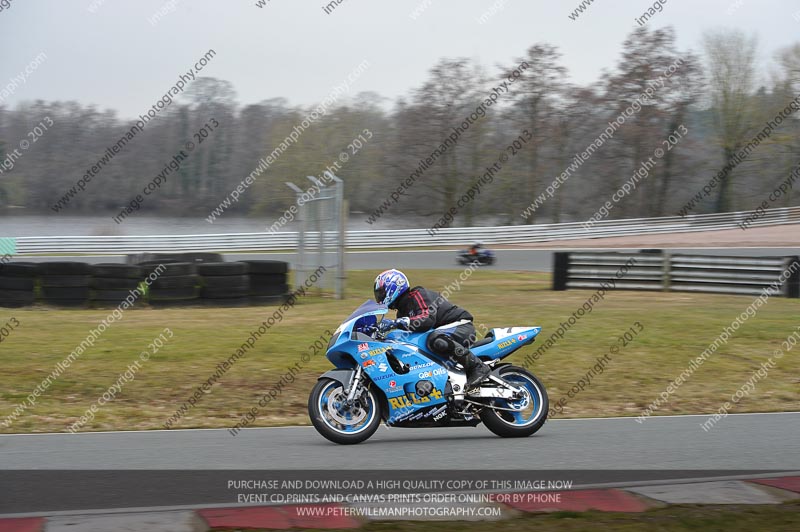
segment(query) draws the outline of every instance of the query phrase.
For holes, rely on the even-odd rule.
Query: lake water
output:
[[[127,219],[121,224],[117,224],[108,216],[45,216],[41,215],[25,216],[0,216],[0,237],[47,236],[101,236],[134,235],[222,234],[264,232],[277,220],[268,218],[223,217],[210,224],[204,218],[135,216]],[[391,227],[398,228],[418,227],[422,224],[409,225],[387,222],[370,225],[363,222],[365,214],[352,214],[348,224],[348,230],[363,230],[387,228]],[[296,230],[296,226],[289,224],[281,230],[286,231]]]

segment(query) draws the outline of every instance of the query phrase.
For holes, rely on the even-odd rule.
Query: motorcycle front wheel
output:
[[[547,393],[543,385],[533,374],[522,368],[514,366],[508,366],[500,369],[500,378],[523,389],[523,396],[517,400],[494,399],[489,405],[507,409],[512,407],[514,411],[485,408],[480,412],[479,416],[488,429],[497,435],[503,437],[526,437],[532,435],[544,425],[548,414],[549,404]]]
[[[312,424],[323,437],[337,444],[356,444],[364,441],[373,435],[379,426],[381,421],[380,404],[374,393],[369,387],[365,387],[359,395],[355,397],[351,405],[346,404],[346,396],[343,385],[336,380],[325,378],[319,380],[314,387],[309,398],[308,409]]]

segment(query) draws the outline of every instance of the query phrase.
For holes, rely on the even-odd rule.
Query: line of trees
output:
[[[677,49],[674,30],[640,27],[628,35],[614,68],[591,86],[573,85],[556,47],[545,43],[533,44],[526,53],[489,72],[469,59],[442,59],[429,73],[428,81],[393,103],[374,93],[361,93],[332,109],[309,128],[224,215],[276,217],[294,200],[284,181],[305,182],[306,175],[319,175],[366,127],[374,136],[341,167],[351,210],[369,213],[451,132],[522,60],[530,64],[503,102],[476,122],[452,150],[448,150],[408,193],[412,197],[392,206],[387,219],[420,226],[442,215],[525,128],[534,136],[486,190],[460,213],[456,224],[517,224],[585,220],[682,124],[690,133],[663,157],[647,179],[612,211],[612,218],[672,215],[733,157],[764,125],[800,93],[800,44],[777,52],[774,67],[765,74],[758,64],[756,40],[733,30],[706,34],[701,55]],[[116,214],[213,117],[220,125],[142,209],[150,214],[207,216],[307,114],[307,109],[290,105],[284,97],[240,107],[231,82],[200,77],[187,93],[134,140],[64,211],[69,214]],[[34,101],[0,111],[0,161],[46,116],[55,122],[0,178],[0,213],[46,213],[115,139],[131,126],[113,112],[71,102]],[[800,163],[800,112],[787,121],[743,163],[735,167],[717,189],[694,212],[717,212],[752,209]],[[523,210],[604,130],[677,60],[680,68],[532,217],[522,218]],[[781,206],[797,204],[800,194],[792,192]]]

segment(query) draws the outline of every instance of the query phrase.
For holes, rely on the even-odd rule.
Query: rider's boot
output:
[[[467,378],[466,389],[468,390],[480,384],[491,372],[491,368],[482,361],[470,351],[469,351],[464,358],[463,364],[467,374]]]

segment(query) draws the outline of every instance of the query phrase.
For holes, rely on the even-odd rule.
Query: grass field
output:
[[[108,315],[109,310],[0,309],[0,325],[13,318],[20,323],[0,344],[0,433],[65,431],[87,411],[166,327],[175,334],[136,374],[81,430],[123,430],[163,428],[163,424],[190,397],[275,309],[268,307],[243,308],[129,309],[82,355],[6,428],[4,421],[47,375]],[[638,415],[755,299],[750,296],[632,292],[610,292],[531,367],[547,387],[552,403],[557,402],[636,321],[645,329],[610,359],[604,372],[564,407],[561,417]],[[230,427],[309,350],[309,345],[328,329],[333,330],[352,309],[371,296],[371,284],[375,271],[350,271],[346,300],[315,297],[304,298],[209,389],[173,428]],[[714,412],[731,397],[800,325],[799,301],[773,297],[698,369],[655,414]],[[549,275],[526,272],[476,271],[450,299],[473,312],[478,322],[492,326],[541,325],[544,329],[540,338],[545,339],[592,295],[590,291],[550,292]],[[800,410],[800,362],[794,351],[782,359],[731,412]],[[261,411],[253,426],[307,423],[306,400],[317,376],[331,365],[319,355],[303,365],[302,375],[284,388],[280,398]],[[454,281],[461,271],[409,271],[412,282],[438,290]],[[510,357],[519,364],[541,341]]]

